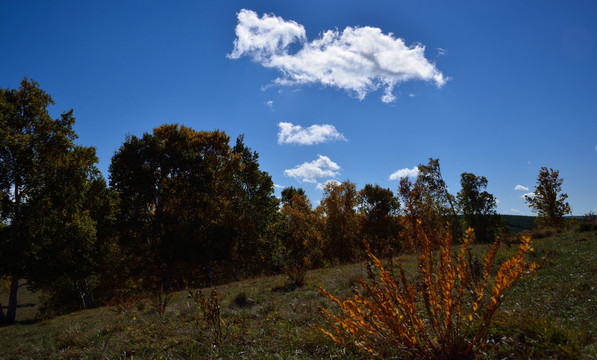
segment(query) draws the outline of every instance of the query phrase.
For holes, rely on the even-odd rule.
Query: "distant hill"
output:
[[[501,215],[509,229],[509,234],[516,234],[522,231],[536,228],[537,226],[535,221],[536,217],[534,216],[509,215],[508,215]]]

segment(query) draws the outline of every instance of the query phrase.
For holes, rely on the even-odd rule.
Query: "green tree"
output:
[[[390,189],[385,189],[378,185],[373,185],[367,184],[359,193],[358,200],[359,204],[359,208],[362,214],[361,227],[361,232],[363,236],[369,244],[372,252],[378,256],[386,255],[390,256],[401,249],[399,234],[401,227],[398,215],[401,204]]]
[[[420,236],[426,235],[434,246],[438,246],[440,241],[445,238],[444,232],[450,231],[455,239],[461,238],[462,232],[458,223],[458,218],[455,206],[455,199],[449,192],[446,184],[441,174],[439,159],[430,158],[428,164],[418,166],[419,173],[414,184],[406,177],[401,178],[398,193],[404,207],[403,211],[410,247],[419,248]]]
[[[228,213],[228,220],[234,227],[234,240],[232,252],[232,259],[235,279],[239,280],[239,272],[242,268],[249,273],[253,274],[263,269],[270,260],[272,250],[275,246],[275,225],[278,215],[279,200],[274,196],[273,182],[267,172],[260,170],[258,160],[259,156],[257,152],[253,152],[244,143],[244,136],[242,135],[236,139],[236,143],[232,150],[233,155],[240,157],[240,162],[233,172],[234,189]]]
[[[114,156],[110,168],[110,185],[119,195],[118,223],[121,245],[125,249],[131,267],[129,271],[140,275],[149,283],[145,286],[154,287],[159,283],[164,291],[169,291],[173,274],[176,267],[185,263],[201,261],[206,267],[206,273],[209,277],[209,264],[216,256],[224,257],[231,237],[231,229],[223,226],[220,214],[224,213],[226,203],[219,194],[230,185],[231,174],[230,169],[231,153],[228,136],[221,132],[198,132],[186,127],[173,124],[156,127],[151,134],[145,133],[142,138],[130,135]]]
[[[221,131],[196,131],[190,128],[173,124],[159,127],[141,137],[129,136],[114,156],[110,168],[110,185],[119,195],[118,225],[121,245],[128,259],[130,273],[139,274],[146,287],[169,292],[171,285],[182,286],[183,282],[209,285],[214,279],[225,280],[231,277],[238,278],[241,271],[253,273],[263,266],[275,234],[274,225],[278,216],[278,201],[273,195],[273,182],[267,173],[259,169],[258,155],[245,145],[243,135],[238,138],[233,149],[229,144],[230,138]]]
[[[436,212],[443,220],[448,222],[454,239],[462,239],[463,234],[458,222],[458,218],[455,198],[450,193],[441,173],[439,159],[430,158],[427,165],[420,164],[418,167],[419,171],[416,182],[420,189],[423,196],[428,198],[427,201],[434,204]]]
[[[54,103],[50,95],[42,90],[37,82],[25,78],[18,89],[0,89],[0,184],[1,198],[0,221],[3,225],[0,234],[0,271],[11,279],[8,309],[6,315],[2,314],[0,320],[10,324],[15,321],[17,305],[18,280],[23,277],[41,282],[55,279],[59,276],[79,272],[83,277],[87,269],[81,270],[89,256],[89,248],[95,238],[94,222],[86,211],[80,199],[84,198],[85,186],[97,160],[94,149],[74,145],[74,141],[77,137],[73,129],[74,122],[73,109],[63,113],[58,119],[52,119],[47,108]]]
[[[33,287],[42,291],[46,296],[41,310],[45,316],[54,316],[68,311],[93,307],[99,303],[95,300],[105,301],[104,293],[101,288],[96,291],[100,277],[108,279],[102,272],[111,269],[103,266],[106,261],[112,261],[106,251],[115,239],[111,234],[114,205],[112,195],[98,169],[94,166],[95,156],[93,149],[75,149],[67,162],[61,164],[53,183],[39,200],[44,202],[46,206],[36,206],[38,214],[37,219],[30,227],[36,240],[33,252],[29,259],[36,264],[28,273],[28,279],[34,283]]]
[[[494,196],[486,191],[488,182],[486,178],[482,176],[477,176],[471,173],[465,172],[461,174],[461,189],[457,196],[458,204],[463,220],[467,227],[473,227],[476,240],[480,242],[492,242],[500,229],[501,222],[496,210],[497,202]]]
[[[539,173],[537,183],[533,195],[525,195],[525,199],[532,211],[538,214],[537,221],[540,227],[560,228],[564,227],[564,216],[571,213],[570,205],[566,201],[568,195],[562,192],[562,184],[565,179],[559,178],[559,170],[549,169],[546,167],[542,167]]]
[[[324,194],[320,205],[325,221],[325,254],[330,260],[334,260],[342,262],[348,262],[356,260],[360,255],[359,249],[362,245],[359,238],[359,215],[356,210],[358,205],[357,198],[357,192],[355,184],[347,180],[339,184],[334,182],[327,183],[324,188]]]
[[[300,188],[297,189],[292,186],[283,189],[281,193],[281,201],[283,204],[287,204],[292,205],[292,200],[295,195],[305,195],[305,193],[304,189]]]

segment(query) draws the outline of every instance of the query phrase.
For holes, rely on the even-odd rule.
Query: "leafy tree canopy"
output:
[[[559,178],[559,170],[549,169],[546,167],[542,167],[539,173],[536,186],[533,195],[525,195],[525,199],[532,211],[538,213],[537,221],[541,227],[547,227],[560,228],[564,226],[564,216],[571,213],[571,208],[566,200],[568,195],[562,192],[562,186],[564,179]]]

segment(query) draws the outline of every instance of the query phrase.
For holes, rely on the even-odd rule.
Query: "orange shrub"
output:
[[[531,238],[522,236],[518,251],[508,260],[502,263],[497,273],[492,279],[490,269],[499,247],[499,241],[494,244],[485,258],[481,279],[474,280],[467,259],[469,247],[474,238],[473,229],[467,229],[464,241],[454,259],[451,253],[451,238],[447,236],[441,244],[438,258],[432,255],[430,243],[426,235],[421,239],[422,249],[418,260],[419,282],[416,286],[409,282],[400,261],[398,261],[399,277],[393,274],[368,250],[368,255],[374,267],[379,273],[379,279],[372,278],[369,283],[359,280],[362,291],[355,294],[353,298],[341,301],[322,288],[322,293],[340,307],[339,315],[325,308],[321,309],[327,326],[319,328],[323,333],[337,343],[355,352],[362,352],[373,358],[396,355],[415,358],[438,359],[461,359],[474,358],[478,346],[484,342],[492,318],[513,283],[527,271],[534,271],[536,264],[525,265],[525,254],[531,247]]]

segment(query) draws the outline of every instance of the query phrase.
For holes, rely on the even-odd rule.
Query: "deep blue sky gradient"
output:
[[[232,138],[244,133],[246,144],[260,153],[261,168],[269,172],[278,186],[302,186],[316,205],[323,194],[314,184],[303,183],[284,175],[284,171],[324,154],[341,166],[339,181],[350,179],[361,189],[366,183],[377,183],[396,191],[399,181],[389,181],[389,175],[399,169],[413,167],[431,158],[439,158],[443,174],[453,194],[459,190],[459,175],[465,171],[488,177],[489,191],[499,198],[498,211],[510,214],[531,214],[515,185],[524,185],[532,191],[541,165],[560,170],[574,215],[597,209],[597,1],[506,1],[494,2],[466,1],[368,1],[363,3],[340,1],[173,1],[0,1],[0,6],[0,88],[16,88],[25,75],[36,80],[56,101],[53,114],[74,108],[79,144],[95,146],[106,178],[110,159],[128,134],[140,135],[164,123],[180,123],[198,130],[224,129]],[[318,85],[287,87],[267,86],[280,75],[275,69],[267,69],[245,57],[233,61],[225,56],[232,51],[238,12],[243,9],[272,14],[304,25],[309,41],[318,37],[323,31],[350,26],[373,26],[403,39],[407,45],[421,43],[426,47],[425,56],[450,80],[441,88],[421,81],[405,82],[394,90],[397,100],[391,104],[381,102],[382,90],[370,93],[362,101],[342,90]],[[290,122],[297,125],[332,124],[349,140],[309,146],[277,144],[278,122]]]

